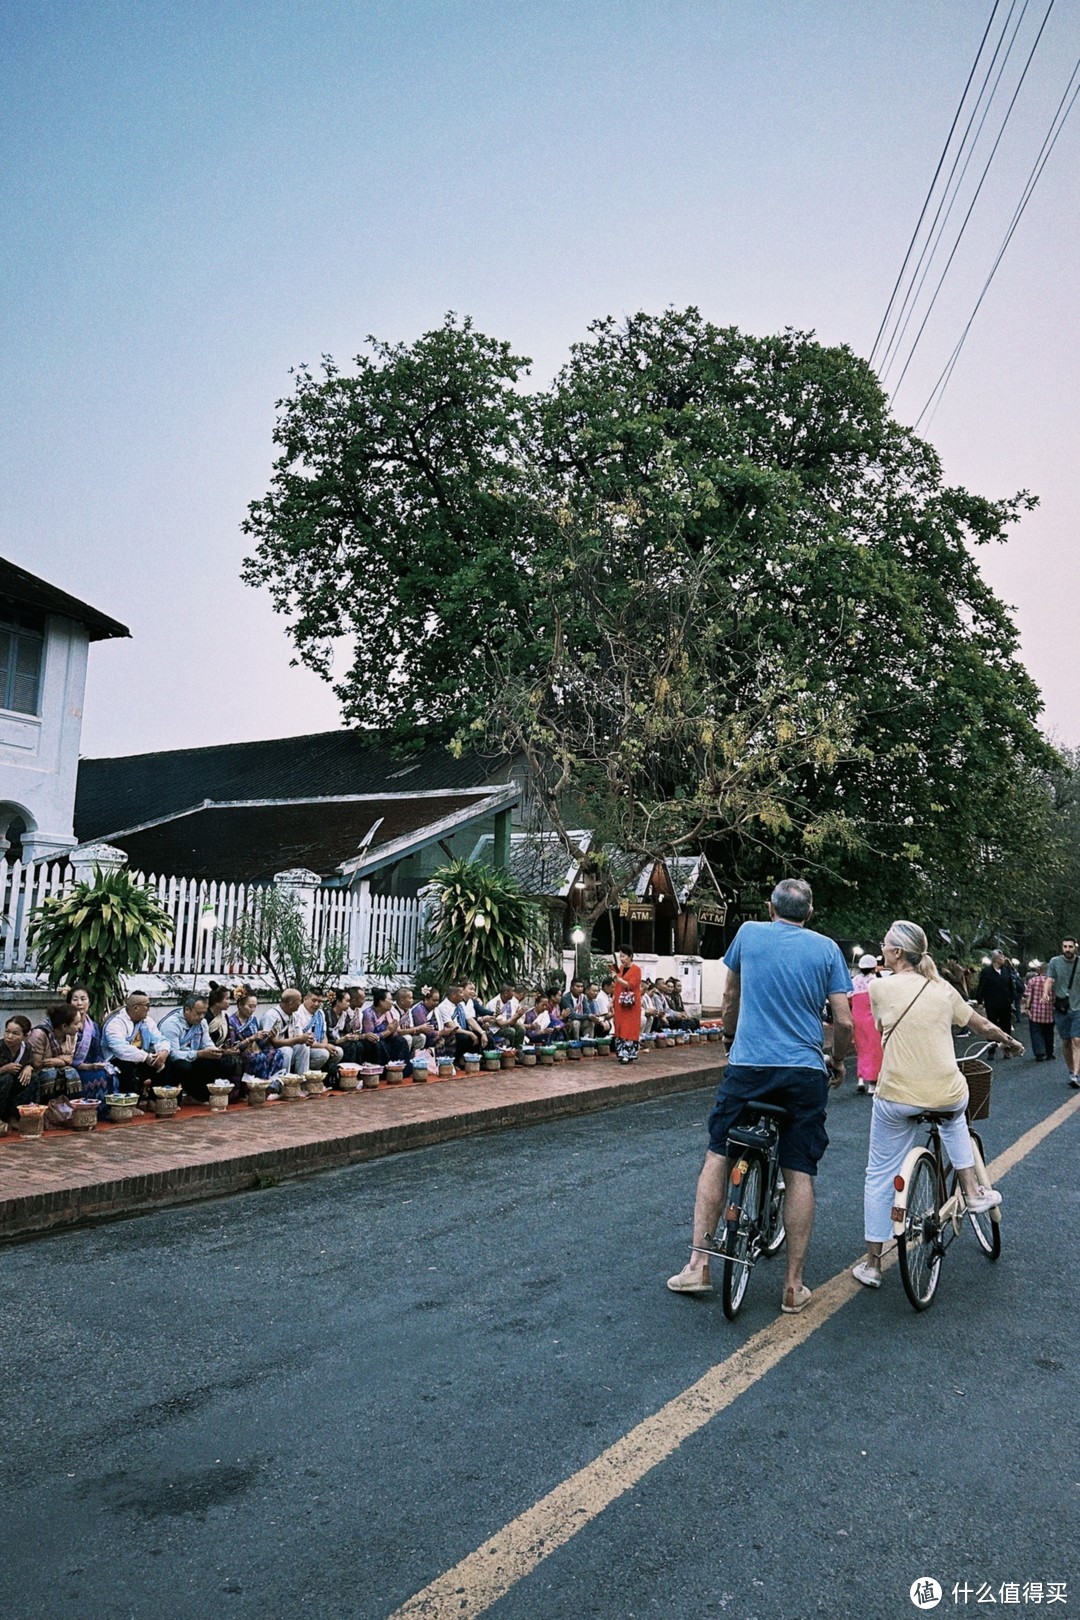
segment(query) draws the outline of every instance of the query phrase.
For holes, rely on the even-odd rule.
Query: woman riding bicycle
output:
[[[940,1125],[940,1136],[959,1179],[968,1211],[982,1212],[1002,1202],[1000,1192],[977,1185],[971,1141],[964,1113],[968,1100],[968,1087],[955,1059],[952,1031],[964,1027],[1012,1051],[1024,1051],[1023,1046],[975,1011],[940,975],[928,952],[925,932],[908,920],[893,923],[884,941],[884,962],[891,976],[874,981],[870,989],[871,1005],[883,1042],[883,1064],[873,1106],[864,1199],[867,1257],[852,1269],[855,1278],[869,1288],[880,1287],[882,1246],[892,1237],[893,1180],[919,1133],[918,1116],[928,1110],[948,1112]]]

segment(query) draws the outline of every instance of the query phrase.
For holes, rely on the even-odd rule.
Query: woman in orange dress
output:
[[[621,1063],[630,1063],[638,1058],[641,1033],[641,969],[633,963],[633,951],[620,948],[614,968],[613,1016],[616,1054]]]

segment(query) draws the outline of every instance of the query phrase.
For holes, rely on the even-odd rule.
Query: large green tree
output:
[[[246,576],[269,586],[303,660],[328,675],[333,638],[347,637],[351,663],[336,687],[349,718],[506,743],[528,755],[545,810],[564,829],[584,815],[609,845],[656,855],[707,842],[734,886],[752,896],[783,861],[813,871],[829,917],[856,926],[905,905],[936,908],[947,888],[978,880],[989,844],[1011,839],[1001,814],[1040,804],[1037,776],[1054,762],[1036,727],[1039,695],[1017,657],[1016,628],[978,569],[977,547],[1003,539],[1031,497],[990,500],[946,485],[937,453],[894,419],[874,372],[851,352],[794,331],[760,338],[710,324],[695,309],[596,322],[548,389],[525,391],[526,360],[453,318],[412,345],[375,344],[346,377],[326,360],[320,377],[301,369],[292,396],[280,404],[274,484],[246,520],[255,545]]]

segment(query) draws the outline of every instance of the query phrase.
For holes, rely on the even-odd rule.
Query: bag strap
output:
[[[929,985],[930,980],[925,980],[915,995],[901,1013],[891,1028],[882,1039],[882,1052],[899,1024],[911,1009]]]
[[[1077,969],[1077,966],[1080,961],[1080,953],[1074,960],[1067,988],[1067,994],[1071,994],[1072,987]]]

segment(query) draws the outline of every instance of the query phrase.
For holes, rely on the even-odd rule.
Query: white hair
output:
[[[927,980],[936,980],[940,977],[935,963],[929,953],[926,933],[917,925],[907,920],[897,920],[891,925],[883,943],[890,948],[899,950],[912,968]]]

